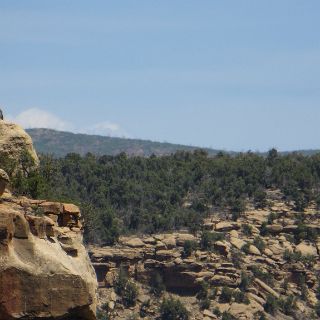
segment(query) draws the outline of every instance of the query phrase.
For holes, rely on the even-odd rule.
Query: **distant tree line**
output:
[[[298,211],[302,212],[311,201],[315,201],[320,207],[320,154],[305,156],[296,153],[281,155],[273,148],[265,157],[251,152],[231,156],[222,152],[212,157],[202,150],[191,152],[180,151],[169,156],[129,157],[124,153],[114,156],[96,156],[89,154],[83,157],[77,154],[69,154],[63,158],[57,159],[47,155],[41,155],[41,165],[39,170],[26,170],[14,175],[12,162],[0,158],[0,165],[12,175],[12,187],[17,194],[50,200],[69,201],[80,205],[86,222],[85,235],[87,241],[103,244],[112,244],[121,233],[138,232],[150,233],[181,228],[188,228],[193,232],[197,231],[203,219],[213,210],[220,210],[236,220],[240,217],[248,200],[252,201],[257,208],[266,206],[266,189],[277,188],[283,192],[286,201],[293,201]]]

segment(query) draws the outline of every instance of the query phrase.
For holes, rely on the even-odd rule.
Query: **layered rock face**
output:
[[[30,136],[19,126],[15,124],[5,121],[0,120],[0,152],[1,156],[5,156],[13,160],[20,162],[20,160],[26,151],[28,153],[36,166],[39,164],[39,160],[34,148],[32,140]]]
[[[319,234],[320,214],[314,203],[304,211],[304,228],[315,235],[313,241],[299,238],[307,236],[306,231],[301,235],[296,230],[301,227],[295,218],[299,214],[292,205],[284,203],[280,200],[270,201],[270,206],[264,209],[255,209],[250,206],[237,222],[226,220],[217,213],[207,218],[202,227],[208,234],[213,236],[210,247],[201,248],[201,234],[195,235],[182,233],[160,234],[137,237],[121,237],[117,246],[100,248],[91,246],[89,253],[98,277],[99,285],[100,304],[108,303],[110,319],[125,319],[140,312],[141,307],[150,319],[155,319],[159,313],[160,301],[169,295],[165,292],[162,297],[154,296],[150,287],[155,274],[160,274],[167,291],[180,299],[189,311],[192,319],[221,319],[221,314],[226,311],[233,319],[250,320],[262,319],[262,315],[267,319],[318,319],[314,312],[318,302],[320,259],[320,238]],[[116,294],[117,279],[120,268],[125,269],[129,278],[137,284],[140,293],[135,307],[128,311],[122,305],[122,297]],[[265,312],[265,306],[270,299],[275,299],[279,305],[284,306],[273,315]],[[209,310],[204,310],[196,293],[201,292],[203,283],[209,287],[206,305]],[[186,241],[192,241],[196,248],[186,255],[184,248]],[[226,301],[222,298],[224,288],[231,290],[233,297]],[[220,310],[220,316],[212,314],[211,310]],[[290,306],[290,297],[294,297],[294,304]],[[240,300],[239,295],[247,298]]]
[[[24,198],[15,198],[5,193],[0,208],[0,320],[22,319],[79,319],[88,320],[95,319],[96,289],[97,285],[95,273],[90,263],[86,250],[82,243],[82,236],[79,209],[73,205],[31,200]]]

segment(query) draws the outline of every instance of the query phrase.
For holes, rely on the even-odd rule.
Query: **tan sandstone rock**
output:
[[[299,252],[304,256],[309,256],[307,255],[313,256],[317,256],[317,251],[316,247],[312,245],[305,242],[303,242],[298,245],[297,246],[295,250],[298,252]]]
[[[0,121],[0,154],[7,157],[20,163],[23,156],[26,151],[29,154],[34,163],[34,167],[39,165],[39,160],[34,148],[32,140],[30,136],[19,126],[15,124],[4,121]]]
[[[19,319],[23,318],[28,319],[68,319],[95,320],[96,295],[97,283],[95,274],[87,253],[82,243],[82,232],[75,232],[67,228],[58,228],[52,220],[45,216],[43,217],[29,216],[24,213],[24,208],[18,206],[11,202],[4,202],[0,206],[0,316],[0,320]],[[60,237],[56,237],[54,233],[50,234],[50,228],[57,228]],[[65,251],[66,244],[70,251]],[[47,232],[53,237],[48,238]]]

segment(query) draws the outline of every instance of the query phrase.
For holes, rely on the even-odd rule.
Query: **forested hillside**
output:
[[[82,134],[76,134],[69,132],[65,132],[48,129],[28,129],[27,131],[32,138],[36,149],[39,153],[47,154],[51,154],[57,157],[62,157],[71,152],[83,155],[90,152],[96,155],[116,155],[122,152],[124,152],[129,155],[149,156],[153,154],[158,155],[168,155],[180,150],[189,151],[193,151],[197,149],[197,147],[195,147],[177,144],[156,142],[147,140],[112,137]],[[218,150],[210,149],[209,148],[205,150],[212,155],[217,154]]]
[[[266,158],[252,153],[239,154],[233,157],[222,153],[210,158],[206,152],[198,150],[194,152],[178,152],[170,156],[156,157],[129,157],[122,153],[116,156],[104,156],[98,157],[88,154],[83,157],[76,154],[70,154],[60,160],[42,155],[40,172],[26,172],[26,176],[20,176],[13,178],[12,184],[15,191],[20,194],[26,194],[36,198],[69,201],[77,203],[81,206],[86,220],[86,241],[101,243],[113,243],[120,233],[135,232],[144,232],[148,233],[185,228],[195,231],[199,228],[203,218],[218,208],[221,213],[235,220],[240,217],[248,201],[253,202],[256,207],[266,207],[266,189],[278,188],[282,191],[287,201],[293,201],[297,211],[303,212],[304,208],[313,200],[320,205],[319,189],[320,185],[320,154],[309,157],[296,154],[281,156],[275,150],[271,150]],[[10,173],[10,169],[3,162],[2,166]]]

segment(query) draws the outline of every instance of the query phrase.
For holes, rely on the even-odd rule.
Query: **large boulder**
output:
[[[80,230],[73,230],[65,227],[61,228],[52,220],[46,216],[37,216],[25,213],[25,206],[21,206],[17,200],[13,198],[10,202],[3,201],[0,205],[0,320],[27,319],[66,319],[95,320],[97,279],[85,248],[82,243],[82,234]]]
[[[33,146],[32,138],[19,126],[15,124],[4,121],[0,121],[0,156],[14,160],[21,164],[22,159],[25,155],[25,153],[29,154],[30,158],[33,162],[32,166],[37,167],[39,163],[39,159]]]
[[[317,248],[311,244],[305,242],[301,242],[296,248],[296,251],[299,252],[304,256],[317,256]]]

